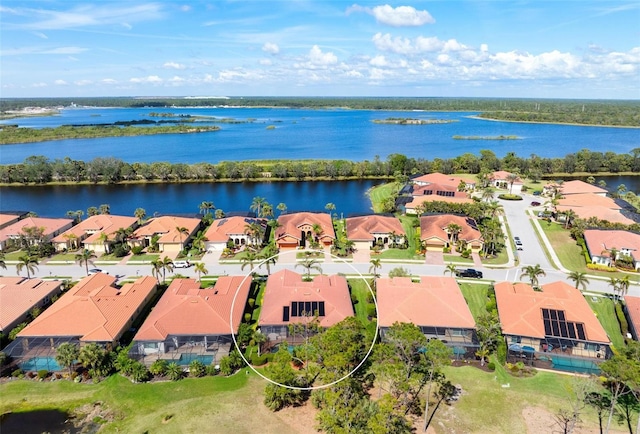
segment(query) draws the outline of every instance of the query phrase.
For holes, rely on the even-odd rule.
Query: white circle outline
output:
[[[251,365],[242,353],[239,347],[235,336],[236,332],[233,329],[233,314],[235,302],[240,289],[248,277],[258,268],[263,264],[272,259],[278,257],[282,254],[293,253],[298,253],[294,250],[281,253],[279,252],[272,256],[265,259],[256,266],[255,265],[243,279],[234,294],[232,301],[230,312],[230,325],[231,335],[235,348],[245,363],[252,371],[265,380],[275,385],[294,390],[306,391],[319,390],[330,387],[348,378],[356,372],[364,363],[368,358],[373,350],[379,334],[379,321],[376,320],[376,328],[371,345],[367,353],[359,364],[351,371],[342,377],[332,382],[317,386],[304,387],[292,386],[279,383],[262,374]],[[376,297],[370,285],[361,273],[350,263],[339,257],[328,252],[333,259],[337,259],[343,263],[351,267],[363,280],[367,286],[373,298],[374,304],[376,308],[376,312],[378,312],[378,306]]]

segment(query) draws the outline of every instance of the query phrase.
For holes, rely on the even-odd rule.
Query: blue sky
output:
[[[460,0],[383,2],[326,0],[204,1],[21,1],[3,0],[0,7],[0,89],[2,97],[111,96],[386,96],[593,98],[640,99],[640,1],[551,0],[547,1],[464,1]]]

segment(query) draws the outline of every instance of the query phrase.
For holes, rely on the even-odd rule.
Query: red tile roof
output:
[[[574,287],[562,281],[542,285],[542,291],[534,291],[530,285],[525,283],[500,282],[494,285],[501,326],[504,334],[509,335],[533,337],[541,339],[545,337],[545,332],[541,309],[564,310],[566,320],[584,324],[585,333],[587,341],[610,344],[610,341],[605,331],[580,291]]]
[[[319,240],[331,239],[335,239],[335,233],[332,222],[331,216],[327,213],[298,212],[298,213],[279,215],[278,222],[280,225],[276,230],[275,236],[277,241],[282,238],[289,237],[299,240],[301,235],[301,228],[307,227],[309,231],[314,224],[318,224],[322,229],[322,233]]]
[[[595,256],[601,256],[604,250],[609,251],[615,247],[618,251],[623,250],[630,250],[635,260],[640,260],[640,235],[632,232],[620,230],[590,230],[584,230],[584,238],[590,255]]]
[[[571,180],[563,183],[560,187],[560,191],[562,195],[569,195],[589,193],[597,193],[601,195],[607,193],[607,190],[580,180]]]
[[[233,329],[236,333],[241,321],[251,285],[251,278],[243,276],[221,276],[214,287],[200,290],[200,283],[192,279],[174,279],[141,327],[133,340],[140,341],[154,341],[163,340],[170,335],[231,335],[230,316],[232,303],[235,295],[235,301],[233,307]]]
[[[468,217],[460,216],[449,214],[440,214],[420,217],[421,240],[425,240],[437,238],[446,242],[449,238],[445,229],[450,224],[457,224],[463,229],[458,235],[458,239],[469,242],[477,240],[482,240],[482,236],[474,220]]]
[[[33,227],[43,228],[44,230],[43,234],[46,236],[50,236],[60,230],[71,225],[73,221],[72,219],[57,219],[33,217],[26,217],[26,218],[10,224],[0,230],[0,240],[4,240],[10,237],[17,237],[23,233],[23,229]]]
[[[131,320],[137,317],[145,304],[157,288],[157,280],[152,277],[141,277],[134,282],[125,284],[121,289],[114,286],[117,277],[101,273],[97,273],[84,278],[18,334],[18,337],[79,336],[81,341],[88,342],[112,342],[118,340],[131,324]]]
[[[466,197],[466,193],[458,191],[457,185],[446,185],[434,183],[431,183],[427,185],[415,185],[412,192],[412,196],[418,196],[434,194],[439,191],[446,192],[453,192],[458,194],[458,196]]]
[[[371,241],[375,239],[374,234],[389,234],[394,232],[399,236],[405,236],[405,231],[398,218],[389,216],[371,215],[365,216],[346,218],[346,225],[347,239],[354,241]]]
[[[625,295],[624,299],[628,313],[634,328],[636,334],[635,338],[640,340],[640,297],[626,296]]]
[[[433,202],[438,201],[450,203],[473,203],[473,200],[466,195],[466,193],[462,193],[464,196],[459,195],[451,197],[436,195],[430,195],[414,196],[411,202],[405,204],[405,210],[414,210],[416,207],[421,205],[425,202]]]
[[[39,305],[44,298],[59,292],[62,284],[60,281],[46,281],[36,278],[28,279],[20,277],[0,277],[0,331],[6,331],[8,326],[13,324],[31,310],[34,306]]]
[[[170,216],[161,216],[163,217],[152,218],[141,227],[134,232],[134,237],[139,238],[149,238],[157,234],[161,237],[157,241],[162,244],[179,244],[186,239],[185,235],[178,232],[176,228],[183,227],[187,229],[190,235],[194,233],[200,226],[201,220],[196,218],[190,218]]]
[[[216,220],[215,219],[204,235],[208,241],[215,242],[225,242],[233,235],[240,235],[245,234],[246,225],[254,221],[265,223],[265,219],[255,219],[238,216],[233,216]]]
[[[427,326],[457,328],[475,328],[475,322],[464,298],[455,279],[451,277],[437,276],[422,276],[420,282],[414,282],[408,277],[380,278],[376,280],[378,311],[378,322],[381,327],[388,327],[397,322],[412,323],[421,326]]]
[[[0,214],[0,227],[16,221],[19,220],[20,216],[15,214]]]
[[[433,183],[445,185],[451,185],[457,187],[460,183],[460,181],[464,181],[467,184],[475,184],[476,182],[474,179],[464,178],[452,175],[448,175],[436,172],[437,173],[426,174],[412,179],[414,182],[429,183]]]
[[[283,321],[283,306],[290,306],[292,302],[304,301],[306,302],[321,301],[325,302],[325,317],[319,317],[321,327],[329,327],[354,314],[347,282],[343,276],[334,275],[330,276],[318,275],[310,282],[303,281],[301,275],[285,268],[269,276],[266,286],[259,321],[259,326],[272,325],[285,325],[302,322],[303,317],[291,317],[288,322]]]
[[[507,177],[511,175],[513,173],[502,170],[498,171],[496,171],[491,174],[491,179],[494,181],[502,181],[507,182]],[[523,180],[519,177],[514,181],[513,185],[523,184]]]
[[[102,214],[89,217],[70,229],[55,237],[52,241],[58,243],[67,243],[66,235],[73,234],[80,238],[86,234],[90,233],[92,234],[82,241],[89,244],[97,242],[103,232],[111,237],[114,233],[121,228],[136,227],[138,219],[134,217],[111,215],[106,215]]]

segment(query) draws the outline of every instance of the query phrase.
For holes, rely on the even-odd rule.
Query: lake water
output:
[[[516,123],[490,121],[471,118],[476,113],[464,112],[407,112],[331,109],[323,110],[268,108],[174,108],[162,109],[79,108],[63,110],[59,116],[13,119],[0,122],[34,128],[53,127],[65,124],[86,124],[147,119],[162,120],[149,117],[150,112],[159,112],[211,116],[252,122],[242,123],[220,123],[221,131],[196,134],[174,134],[149,136],[64,140],[25,144],[7,145],[0,146],[0,164],[20,163],[30,155],[43,155],[51,159],[68,157],[81,160],[89,160],[96,157],[113,156],[128,162],[170,161],[187,163],[254,160],[259,159],[347,159],[355,161],[371,160],[377,155],[384,159],[391,153],[400,153],[417,159],[450,158],[469,152],[476,154],[482,149],[491,149],[500,157],[511,151],[521,156],[561,157],[584,148],[594,151],[625,153],[640,145],[640,129]],[[405,117],[424,119],[443,119],[457,121],[452,123],[421,125],[376,124],[372,120]],[[453,135],[466,136],[519,136],[522,140],[453,140]]]
[[[203,201],[212,201],[217,208],[229,212],[248,212],[254,196],[264,197],[274,208],[281,202],[286,204],[289,212],[296,211],[317,211],[326,212],[325,205],[330,202],[336,205],[335,213],[346,215],[371,213],[371,203],[366,193],[369,188],[385,181],[363,180],[354,181],[284,182],[248,183],[141,184],[110,186],[104,185],[46,186],[0,188],[0,211],[31,211],[43,217],[65,217],[68,210],[81,210],[86,211],[88,207],[109,204],[112,214],[133,215],[136,208],[142,207],[150,217],[156,212],[160,214],[185,213],[194,214],[199,212],[199,204]]]

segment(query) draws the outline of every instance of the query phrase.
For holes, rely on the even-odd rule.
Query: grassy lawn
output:
[[[482,314],[486,313],[487,291],[490,285],[482,284],[459,283],[460,288],[464,298],[472,314],[475,320]]]
[[[257,329],[258,320],[260,315],[261,307],[263,302],[264,290],[267,284],[263,283],[259,283],[258,291],[255,297],[255,302],[252,314],[251,321],[252,325]]]
[[[7,261],[16,261],[18,260],[20,256],[22,256],[26,254],[26,252],[21,250],[17,250],[19,251],[9,252],[11,253],[6,253],[5,256],[4,260]]]
[[[352,279],[348,281],[351,288],[351,292],[355,297],[357,301],[354,306],[356,317],[360,320],[363,325],[367,326],[370,322],[367,315],[367,298],[370,293],[369,288],[363,279]]]
[[[503,265],[507,263],[508,261],[508,255],[506,249],[510,247],[506,247],[501,251],[500,251],[496,257],[486,259],[482,259],[483,264],[488,265]]]
[[[606,297],[593,297],[587,296],[586,299],[595,314],[608,335],[614,347],[619,348],[624,348],[624,338],[621,332],[618,320],[615,311],[613,300]]]
[[[446,263],[452,263],[450,262],[457,263],[455,262],[460,263],[473,264],[473,261],[474,262],[472,258],[465,258],[461,256],[457,255],[444,254],[443,256],[445,264]]]
[[[385,199],[397,193],[401,187],[397,182],[392,182],[373,187],[369,190],[368,194],[372,203],[372,206],[374,213],[379,213],[383,211],[382,205]]]
[[[160,254],[143,254],[139,255],[132,255],[129,260],[130,261],[138,261],[138,262],[142,261],[147,262],[151,262],[159,259],[160,258]]]
[[[52,256],[50,259],[52,261],[70,261],[75,262],[75,255],[81,252],[79,250],[78,252],[64,253],[57,254]]]

